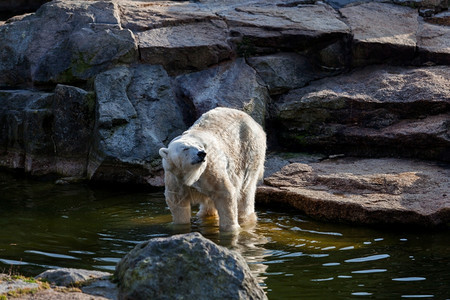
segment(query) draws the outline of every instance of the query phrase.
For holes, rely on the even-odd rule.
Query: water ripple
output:
[[[357,296],[369,296],[373,295],[373,293],[365,292],[355,292],[350,295]]]
[[[0,259],[0,262],[7,265],[29,265],[29,263],[27,262],[12,260],[4,259]]]
[[[363,274],[378,273],[387,272],[387,269],[369,269],[367,270],[362,270],[352,271],[352,273],[357,274]]]
[[[29,253],[41,255],[54,258],[66,259],[79,260],[81,259],[73,256],[60,254],[54,253],[45,252],[32,250],[26,250],[23,252],[28,253]]]
[[[345,262],[350,263],[355,263],[372,261],[384,259],[388,258],[391,256],[388,254],[378,254],[380,255],[375,255],[364,257],[357,258],[345,260]]]
[[[329,278],[313,279],[312,279],[309,281],[316,282],[329,281],[334,280],[334,277],[329,277]]]
[[[335,232],[326,232],[311,230],[302,229],[302,228],[296,226],[296,227],[289,228],[291,229],[289,230],[305,232],[315,234],[325,235],[338,236],[343,236],[343,234]]]
[[[394,278],[391,280],[396,281],[408,282],[413,281],[422,281],[427,279],[424,277],[404,277],[402,278]]]

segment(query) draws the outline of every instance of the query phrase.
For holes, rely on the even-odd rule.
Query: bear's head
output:
[[[158,151],[163,160],[163,166],[166,172],[168,171],[179,177],[183,178],[186,185],[192,185],[198,179],[205,169],[207,164],[205,147],[199,140],[186,136],[181,136],[176,138],[169,144],[168,148],[162,148]]]

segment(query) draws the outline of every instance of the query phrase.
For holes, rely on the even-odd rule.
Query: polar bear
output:
[[[216,108],[204,114],[185,132],[171,141],[168,148],[160,148],[159,153],[162,158],[165,175],[165,197],[175,224],[190,224],[191,210],[191,204],[200,204],[199,217],[219,214],[219,225],[221,231],[234,231],[240,229],[240,224],[257,221],[254,209],[254,198],[258,180],[263,178],[266,147],[266,134],[260,125],[244,112],[229,108]]]

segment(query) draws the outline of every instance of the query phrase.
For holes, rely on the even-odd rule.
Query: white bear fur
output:
[[[219,214],[219,226],[222,231],[234,231],[240,228],[240,224],[257,221],[254,209],[254,199],[258,180],[263,178],[266,147],[266,134],[260,125],[244,112],[228,108],[216,108],[202,115],[188,130],[170,142],[168,148],[162,148],[158,151],[163,159],[163,165],[165,172],[165,199],[172,213],[174,224],[190,224],[191,210],[191,204],[200,204],[199,217]],[[198,155],[199,152],[205,152],[204,162]]]

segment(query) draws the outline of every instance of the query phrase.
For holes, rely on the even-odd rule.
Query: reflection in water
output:
[[[267,292],[270,299],[296,299],[300,296],[306,299],[344,299],[369,296],[384,299],[394,298],[431,297],[442,300],[450,294],[450,252],[450,236],[448,231],[429,233],[388,230],[377,230],[359,227],[315,222],[286,209],[257,207],[259,219],[256,226],[244,228],[238,235],[221,234],[216,219],[201,220],[194,217],[191,226],[176,226],[171,223],[170,211],[166,207],[162,193],[155,193],[99,189],[81,185],[57,186],[50,183],[21,180],[0,173],[0,271],[7,272],[11,270],[29,275],[35,275],[47,268],[68,267],[113,271],[117,262],[138,243],[153,238],[193,231],[199,232],[216,243],[240,252],[246,259],[251,269]]]

